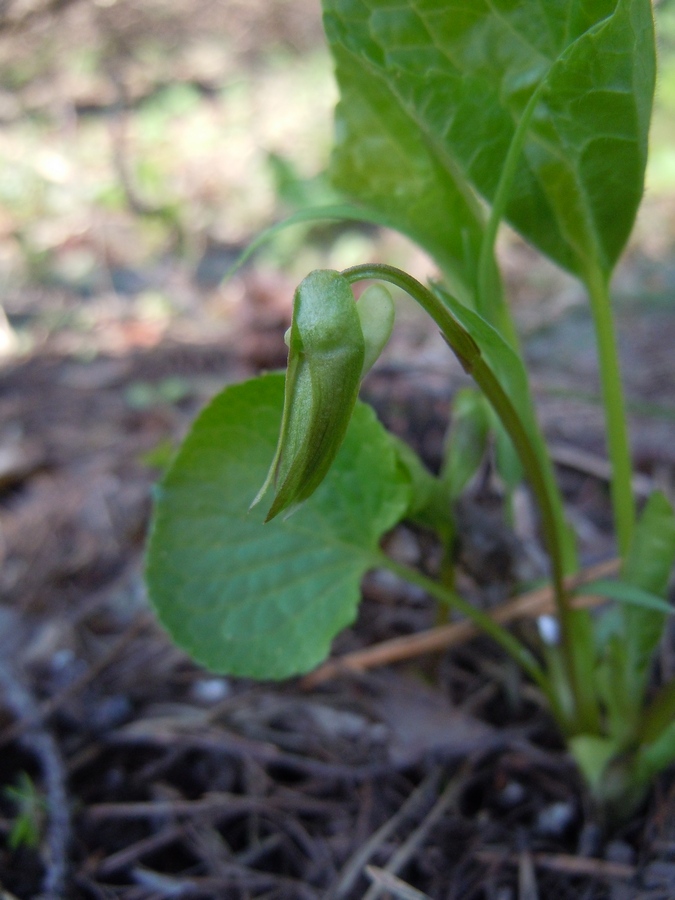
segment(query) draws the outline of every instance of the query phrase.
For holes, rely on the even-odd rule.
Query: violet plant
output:
[[[295,216],[361,218],[396,228],[434,258],[441,276],[428,287],[392,266],[371,264],[309,274],[296,291],[286,377],[273,373],[226,389],[201,413],[158,490],[146,569],[151,601],[175,641],[211,670],[252,678],[281,679],[311,670],[326,657],[336,634],[355,619],[362,576],[370,569],[387,568],[469,619],[514,657],[544,696],[597,804],[608,816],[627,816],[642,801],[655,776],[675,760],[675,681],[654,686],[654,660],[671,609],[666,597],[675,554],[675,515],[665,496],[655,492],[638,515],[631,487],[632,467],[609,286],[613,270],[629,236],[642,194],[655,75],[655,44],[651,0],[323,0],[324,22],[340,89],[332,177],[348,203]],[[578,570],[574,538],[539,426],[517,337],[495,259],[495,238],[503,221],[586,286],[595,327],[605,418],[620,576],[585,587],[610,601],[599,613],[576,607],[565,578]],[[456,593],[446,577],[434,580],[387,557],[379,547],[384,534],[406,518],[434,530],[451,556],[454,500],[479,465],[490,428],[495,436],[498,469],[508,487],[524,476],[538,504],[542,539],[548,552],[559,634],[554,644],[529,645]],[[430,315],[481,394],[468,394],[442,470],[435,476],[356,399],[361,380],[378,356],[391,330],[394,308],[384,283],[402,289]],[[356,303],[351,288],[360,281],[376,281]]]

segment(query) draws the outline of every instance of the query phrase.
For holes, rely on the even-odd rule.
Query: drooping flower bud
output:
[[[273,482],[277,490],[266,521],[307,499],[321,483],[332,463],[342,442],[356,402],[364,363],[365,343],[362,328],[351,288],[347,280],[337,272],[317,269],[302,281],[295,293],[292,322],[288,338],[289,354],[281,428],[276,451],[266,480],[252,505],[259,501]]]

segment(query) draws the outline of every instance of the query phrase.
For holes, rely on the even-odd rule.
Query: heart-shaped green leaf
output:
[[[392,443],[368,406],[358,403],[341,449],[324,482],[294,515],[263,524],[264,509],[248,510],[273,457],[280,424],[284,390],[284,376],[273,374],[227,388],[202,412],[158,490],[147,564],[147,578],[151,601],[175,642],[211,670],[255,678],[283,678],[312,669],[328,654],[333,637],[355,618],[363,573],[378,565],[380,537],[404,516],[409,502],[409,483],[398,464]]]
[[[513,141],[520,147],[510,179],[506,217],[526,238],[561,265],[583,277],[589,267],[610,273],[628,237],[641,196],[654,82],[655,58],[651,0],[406,0],[323,0],[326,30],[336,61],[344,103],[338,115],[338,146],[347,139],[353,146],[338,153],[338,181],[354,195],[382,209],[388,203],[400,218],[398,228],[420,232],[422,204],[404,192],[397,196],[396,167],[407,177],[416,171],[424,189],[419,200],[432,196],[434,179],[437,185],[437,212],[428,221],[432,228],[439,214],[445,214],[444,234],[451,226],[456,207],[443,202],[450,182],[459,187],[462,177],[490,202],[494,201]],[[467,219],[462,213],[456,221],[457,235],[445,239],[456,257],[457,238],[465,231]],[[383,171],[391,174],[392,200],[386,201]],[[350,184],[344,173],[348,162],[359,177]],[[465,232],[465,247],[470,253],[473,231]]]

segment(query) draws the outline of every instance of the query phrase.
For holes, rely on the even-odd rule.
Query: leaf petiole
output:
[[[622,384],[614,321],[612,314],[607,277],[596,267],[587,272],[585,282],[589,293],[596,337],[603,402],[605,413],[608,451],[612,473],[610,488],[619,554],[625,559],[629,550],[635,526],[636,514],[632,485],[632,465],[628,434],[626,409]]]

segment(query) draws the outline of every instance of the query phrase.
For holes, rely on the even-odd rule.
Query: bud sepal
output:
[[[270,520],[285,510],[291,510],[308,498],[324,479],[343,441],[358,395],[365,355],[365,341],[354,297],[348,281],[336,271],[317,270],[310,273],[297,288],[294,299],[292,324],[287,337],[289,352],[282,420],[276,452],[266,479],[252,506],[258,503],[271,485],[275,485],[275,496],[265,521]]]

